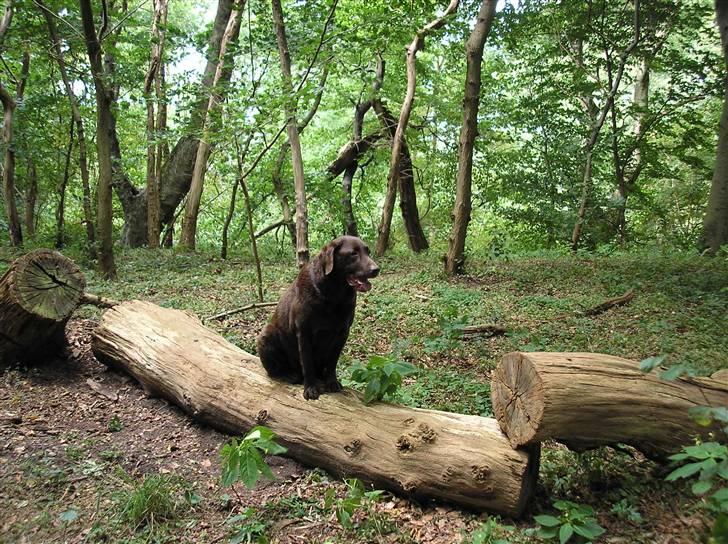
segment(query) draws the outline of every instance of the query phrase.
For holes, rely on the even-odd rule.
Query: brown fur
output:
[[[282,296],[270,321],[257,339],[258,354],[265,369],[272,378],[294,383],[304,383],[304,398],[317,399],[323,390],[334,392],[341,391],[341,385],[336,376],[336,367],[338,359],[347,339],[354,316],[357,290],[368,291],[371,287],[367,279],[378,276],[379,267],[369,256],[369,249],[360,239],[352,236],[342,236],[327,244],[312,262],[302,268],[296,280]]]

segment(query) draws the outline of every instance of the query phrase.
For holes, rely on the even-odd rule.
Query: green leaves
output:
[[[327,510],[333,507],[338,521],[344,528],[349,529],[353,528],[352,517],[359,508],[377,500],[384,491],[378,490],[366,491],[363,483],[359,480],[357,478],[345,480],[347,488],[347,493],[345,497],[337,500],[334,488],[327,489],[324,499],[324,506]]]
[[[540,526],[535,535],[546,540],[553,540],[558,538],[560,544],[568,543],[575,535],[578,542],[590,542],[604,533],[604,529],[595,522],[594,511],[590,506],[577,504],[569,501],[556,501],[553,506],[561,512],[558,517],[550,515],[538,515],[533,518]]]
[[[376,400],[381,400],[386,396],[390,397],[395,394],[401,385],[403,376],[417,373],[417,368],[413,365],[391,355],[386,357],[376,356],[370,357],[366,367],[359,362],[353,366],[351,377],[352,381],[365,384],[364,401],[368,404]]]
[[[221,481],[223,486],[231,486],[238,481],[242,481],[246,487],[253,488],[262,475],[272,480],[274,476],[270,469],[263,459],[263,455],[272,455],[284,453],[288,450],[274,441],[275,435],[270,429],[262,426],[256,426],[240,441],[234,438],[221,449],[222,466]]]
[[[639,363],[639,367],[642,372],[649,373],[657,367],[666,359],[667,355],[662,355],[658,356],[655,356],[644,359]]]

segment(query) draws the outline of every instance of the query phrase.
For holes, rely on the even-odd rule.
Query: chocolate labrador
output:
[[[281,297],[273,316],[258,338],[257,342],[258,354],[263,365],[270,377],[292,383],[304,383],[304,399],[317,399],[323,390],[334,392],[340,391],[342,387],[336,376],[336,367],[338,359],[348,337],[355,310],[357,292],[367,292],[372,288],[369,279],[378,276],[379,268],[369,255],[369,249],[359,237],[343,236],[329,242],[312,262],[302,268],[297,278]]]

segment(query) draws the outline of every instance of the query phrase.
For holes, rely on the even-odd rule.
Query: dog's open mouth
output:
[[[372,289],[372,285],[366,277],[359,277],[352,275],[347,277],[347,283],[357,291],[360,292],[367,292]]]

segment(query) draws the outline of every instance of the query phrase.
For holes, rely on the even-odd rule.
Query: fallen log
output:
[[[491,386],[492,405],[497,419],[513,448],[554,439],[577,451],[621,443],[629,444],[652,458],[662,459],[692,442],[695,436],[706,437],[718,427],[701,427],[688,416],[688,409],[698,406],[728,406],[728,384],[723,373],[716,373],[713,378],[684,378],[668,381],[641,371],[637,362],[607,355],[588,353],[529,353],[515,352],[504,355],[494,373]]]
[[[162,397],[178,405],[195,419],[227,433],[240,434],[255,425],[265,425],[277,434],[279,442],[288,448],[288,455],[308,465],[321,467],[335,474],[354,476],[383,488],[425,499],[439,499],[471,508],[486,510],[512,517],[520,516],[533,490],[538,471],[539,446],[527,450],[513,450],[494,419],[428,410],[408,408],[387,403],[363,404],[358,394],[351,391],[324,395],[317,401],[304,401],[301,387],[269,380],[256,357],[243,351],[203,326],[198,318],[187,313],[139,301],[126,301],[105,312],[92,338],[92,350],[100,361],[125,370],[137,379],[150,394]]]
[[[17,259],[0,279],[0,363],[7,364],[21,360],[29,362],[35,358],[51,354],[65,343],[65,326],[73,311],[79,303],[85,286],[85,279],[79,268],[71,261],[56,251],[44,250],[34,250]]]

